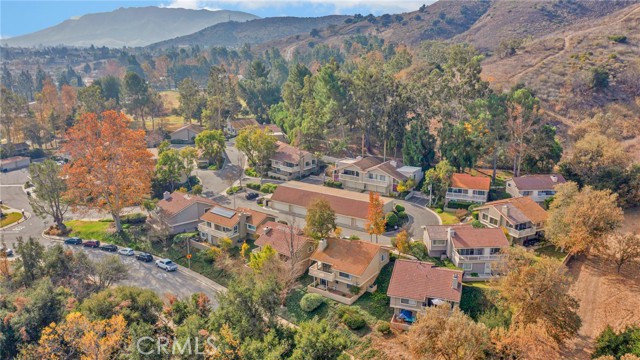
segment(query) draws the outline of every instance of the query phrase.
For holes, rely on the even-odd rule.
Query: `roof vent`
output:
[[[398,164],[395,160],[391,160],[390,163],[394,168],[396,168]]]
[[[326,239],[322,239],[319,241],[319,245],[318,247],[320,251],[322,251],[326,249],[328,244]]]
[[[556,183],[558,181],[558,177],[555,175],[551,175],[550,177],[552,181],[552,182]]]
[[[272,229],[271,227],[267,226],[265,227],[264,228],[264,234],[268,234]]]
[[[502,207],[502,211],[505,216],[508,217],[510,214],[509,206],[507,205],[503,205]]]
[[[170,192],[166,191],[164,192],[163,193],[163,198],[164,200],[168,200],[172,197],[171,196]]]
[[[449,238],[453,238],[455,235],[455,231],[454,229],[450,227],[449,229],[448,227],[448,232]]]
[[[452,284],[452,289],[458,289],[459,280],[458,275],[459,274],[455,274],[453,275]]]

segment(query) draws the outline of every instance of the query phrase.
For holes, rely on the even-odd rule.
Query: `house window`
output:
[[[432,240],[432,246],[444,246],[446,244],[446,240]]]
[[[384,181],[386,181],[386,179],[385,175],[379,175],[379,180]]]
[[[483,249],[481,248],[470,248],[466,249],[460,249],[458,250],[459,254],[464,256],[473,255],[482,255],[483,253]]]
[[[482,220],[487,221],[488,221],[489,217],[487,213],[482,213]]]
[[[311,163],[313,164],[311,165],[315,165],[316,164],[316,160],[314,158]]]
[[[490,250],[490,254],[492,255],[497,254],[499,254],[501,250],[501,248],[491,248]]]
[[[473,268],[473,264],[471,263],[462,263],[462,269],[466,271],[471,271]]]
[[[401,298],[400,301],[401,304],[407,305],[416,306],[417,302],[414,300]]]
[[[531,228],[531,225],[533,225],[529,222],[525,223],[516,224],[514,228],[519,231],[525,230]]]
[[[343,174],[346,175],[359,177],[359,173],[358,171],[348,170],[343,170]]]
[[[310,164],[311,163],[307,161],[306,163],[305,161],[305,166],[309,166]]]
[[[555,191],[538,191],[538,195],[541,196],[551,196],[555,195]]]
[[[383,254],[381,254],[381,261],[383,261],[384,263],[385,259],[385,255]]]
[[[498,224],[498,219],[491,217],[490,216],[490,221],[489,219],[490,224],[495,225],[497,226]]]
[[[454,194],[467,194],[467,190],[465,189],[453,188],[449,188],[447,192]]]
[[[522,191],[521,194],[523,196],[530,196],[534,193],[531,191]]]
[[[484,196],[486,195],[486,191],[482,190],[473,190],[473,195]]]
[[[247,229],[251,231],[255,231],[256,229],[256,227],[255,226],[250,224],[246,224]]]
[[[233,233],[236,234],[238,233],[238,225],[235,225],[233,229]]]
[[[309,253],[313,252],[314,248],[313,246],[309,246],[308,249],[308,253]]]
[[[210,228],[211,228],[211,222],[206,222],[206,226]]]
[[[351,275],[343,272],[340,272],[338,273],[339,277],[347,279],[351,279]]]

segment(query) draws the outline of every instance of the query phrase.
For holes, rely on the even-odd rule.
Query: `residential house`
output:
[[[276,141],[277,148],[270,160],[271,169],[268,172],[268,176],[287,181],[296,178],[302,178],[316,171],[318,167],[317,161],[313,154],[290,145],[281,141]]]
[[[477,208],[478,212],[478,218],[484,225],[494,228],[506,228],[510,237],[516,242],[521,244],[525,240],[541,237],[544,232],[544,226],[548,216],[546,211],[536,202],[530,197],[526,196],[495,201],[487,203],[482,206]]]
[[[446,225],[437,225],[433,226],[425,226],[424,237],[423,241],[427,247],[430,256],[448,257],[452,263],[464,271],[463,280],[483,280],[491,277],[496,274],[495,269],[506,260],[506,255],[502,253],[508,248],[510,244],[501,228],[475,228],[469,225],[454,226]]]
[[[249,127],[254,126],[258,127],[260,124],[253,117],[248,119],[239,119],[231,120],[227,121],[226,133],[230,136],[237,136],[241,130]]]
[[[451,183],[447,191],[445,199],[445,205],[451,201],[462,202],[477,203],[482,204],[488,201],[488,196],[490,188],[491,180],[489,177],[481,176],[474,176],[462,173],[454,173],[451,178]]]
[[[278,125],[274,124],[261,124],[260,127],[263,130],[268,130],[270,135],[274,137],[279,141],[281,141],[286,143],[290,142],[287,136],[284,132]]]
[[[462,283],[463,271],[436,266],[432,263],[413,260],[397,259],[395,263],[387,292],[390,299],[390,306],[395,311],[390,323],[393,327],[403,330],[408,330],[418,316],[423,315],[427,307],[449,304],[452,308],[459,305],[462,293]]]
[[[509,179],[506,182],[506,190],[513,198],[528,196],[532,198],[535,202],[542,203],[547,199],[555,195],[555,188],[558,184],[562,184],[566,182],[565,178],[559,174],[537,174],[533,175],[526,175]]]
[[[374,292],[377,287],[374,283],[383,266],[389,262],[389,250],[378,245],[358,240],[348,240],[333,238],[320,240],[317,250],[311,255],[312,264],[309,268],[309,274],[314,280],[308,287],[308,292],[317,293],[344,304],[351,305],[366,291]]]
[[[269,207],[284,214],[305,218],[308,209],[316,199],[323,199],[327,201],[336,214],[336,222],[338,226],[359,230],[364,230],[367,218],[369,203],[369,195],[362,193],[355,193],[347,190],[331,188],[324,186],[292,181],[286,183],[280,184],[271,197],[268,202]],[[393,199],[382,197],[383,209],[385,213],[392,211],[394,204]]]
[[[254,210],[243,208],[239,208],[235,210],[219,205],[211,208],[200,217],[201,222],[198,226],[198,230],[201,238],[212,244],[219,245],[219,239],[227,237],[232,240],[233,245],[237,246],[249,238],[254,238],[257,230],[260,226],[269,220],[269,215]]]
[[[30,166],[31,160],[29,157],[19,156],[14,156],[4,159],[0,159],[0,171],[6,172],[23,168]]]
[[[272,247],[286,264],[292,266],[297,276],[302,275],[309,267],[311,262],[310,257],[316,248],[314,240],[304,235],[302,230],[291,225],[287,225],[271,221],[269,221],[262,226],[258,232],[258,237],[255,243],[258,251],[268,245]]]
[[[13,156],[22,156],[28,153],[30,148],[28,144],[24,142],[20,142],[18,143],[6,143],[0,144],[0,151],[6,155]]]
[[[185,232],[197,231],[199,219],[207,210],[217,205],[214,201],[203,197],[177,192],[172,193],[166,192],[163,195],[163,199],[158,202],[155,210],[151,212],[147,222],[157,229],[167,229],[169,234],[175,234]]]
[[[333,175],[333,180],[341,182],[344,188],[357,191],[374,191],[384,195],[392,195],[397,193],[397,185],[408,180],[410,177],[416,185],[422,179],[423,175],[422,169],[418,167],[404,166],[399,162],[394,160],[383,161],[375,157],[359,157],[355,159],[343,159],[337,162]]]
[[[171,142],[176,143],[191,143],[191,144],[195,142],[195,137],[199,134],[204,130],[201,126],[194,124],[187,124],[174,131],[170,134],[170,138]]]

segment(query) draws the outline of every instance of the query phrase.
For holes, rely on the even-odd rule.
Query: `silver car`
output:
[[[122,248],[118,250],[119,255],[132,256],[134,255],[134,253],[133,249],[129,248]]]
[[[158,267],[166,271],[176,271],[177,269],[177,265],[169,259],[160,259],[155,262]]]

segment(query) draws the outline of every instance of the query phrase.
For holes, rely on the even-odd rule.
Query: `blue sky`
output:
[[[0,34],[4,37],[16,36],[40,30],[57,24],[69,18],[90,13],[111,11],[121,7],[157,6],[186,8],[195,9],[221,9],[245,11],[263,17],[288,15],[293,16],[304,16],[308,17],[335,14],[351,14],[360,13],[364,15],[371,13],[378,15],[385,13],[396,13],[417,10],[421,4],[434,2],[434,0],[286,0],[172,0],[122,1],[116,0],[102,1],[88,0],[90,1],[70,0],[66,1],[50,0],[33,1],[29,0],[0,0]]]

